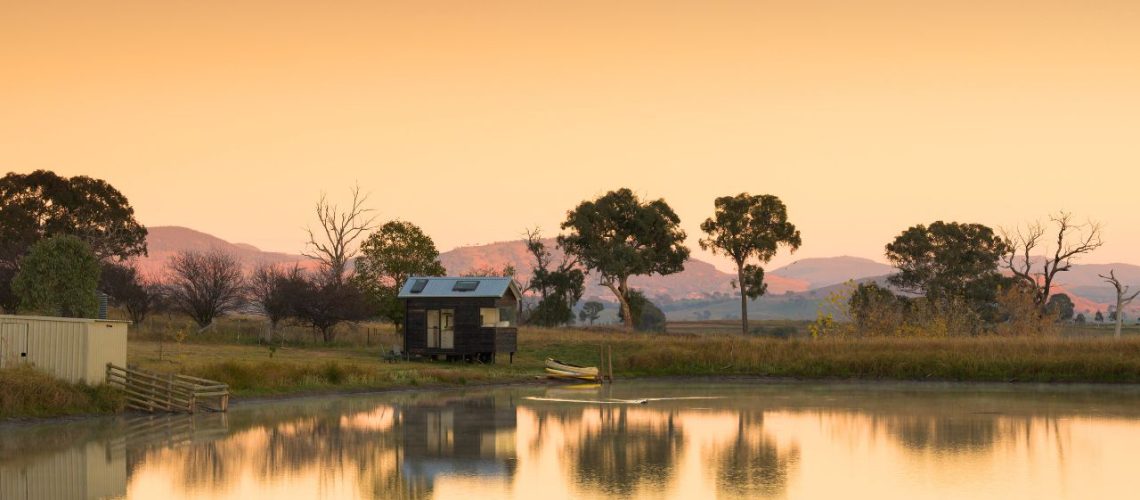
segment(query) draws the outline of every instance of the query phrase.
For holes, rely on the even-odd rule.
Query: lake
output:
[[[612,387],[534,386],[323,397],[235,404],[229,413],[174,416],[139,415],[0,426],[0,498],[276,499],[349,498],[871,498],[875,499],[958,498],[1116,498],[1134,495],[1136,454],[1140,448],[1140,390],[1129,387],[852,383],[780,383],[745,381],[620,381]]]

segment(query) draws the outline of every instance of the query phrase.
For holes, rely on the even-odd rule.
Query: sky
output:
[[[267,250],[299,252],[319,195],[346,203],[350,187],[358,183],[381,220],[402,219],[422,226],[442,249],[517,238],[530,226],[554,235],[569,208],[614,188],[629,187],[645,198],[663,198],[678,212],[696,257],[700,222],[711,215],[715,197],[745,192],[780,196],[804,239],[797,254],[780,253],[772,266],[807,257],[851,255],[883,260],[883,245],[908,226],[944,219],[1010,227],[1063,210],[1104,223],[1106,244],[1086,261],[1140,263],[1140,214],[1134,201],[1140,174],[1140,2],[840,0],[764,1],[340,1],[0,1],[0,172],[42,170],[104,178],[126,194],[144,225],[183,225]]]

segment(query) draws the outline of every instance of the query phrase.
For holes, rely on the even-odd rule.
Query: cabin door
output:
[[[440,321],[441,327],[440,344],[440,348],[445,349],[454,349],[454,309],[446,309],[440,311]]]
[[[429,348],[439,348],[441,332],[440,331],[440,311],[436,310],[426,310],[426,329],[427,339],[426,346]]]

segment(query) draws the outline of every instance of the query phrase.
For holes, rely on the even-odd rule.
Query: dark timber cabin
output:
[[[436,357],[442,356],[449,360],[463,359],[493,362],[497,353],[508,353],[512,362],[517,348],[517,319],[521,294],[513,279],[506,277],[410,277],[397,295],[404,303],[406,313],[404,327],[404,349],[407,354]]]

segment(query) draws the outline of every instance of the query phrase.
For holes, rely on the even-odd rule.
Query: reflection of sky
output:
[[[640,498],[767,497],[810,498],[1109,498],[1129,493],[1133,451],[1140,448],[1140,407],[1093,415],[1082,400],[1058,413],[1057,402],[1035,414],[1022,404],[1000,406],[1001,397],[977,401],[938,400],[926,407],[911,399],[883,407],[868,402],[860,411],[841,403],[823,407],[788,403],[764,409],[763,398],[719,403],[634,405],[515,404],[510,398],[485,397],[420,405],[361,403],[349,410],[317,411],[241,428],[231,420],[230,433],[219,438],[182,441],[176,446],[126,447],[130,472],[125,489],[130,498],[375,498],[408,497],[464,498],[501,497],[562,499],[619,496]],[[454,413],[454,448],[417,448],[418,431],[452,425],[438,416]],[[1,477],[8,478],[44,457],[15,461],[9,456],[0,461]],[[495,416],[471,422],[470,416]]]

